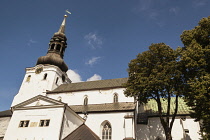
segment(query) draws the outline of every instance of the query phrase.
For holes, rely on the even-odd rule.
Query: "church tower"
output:
[[[54,89],[60,85],[63,84],[71,83],[71,81],[68,77],[66,73],[68,69],[68,67],[65,63],[63,59],[65,51],[67,47],[67,39],[65,35],[65,27],[67,15],[65,15],[62,23],[58,31],[59,32],[54,33],[54,34],[50,41],[48,51],[46,55],[47,56],[42,56],[38,58],[37,62],[35,67],[27,68],[26,69],[26,73],[19,91],[17,95],[15,96],[11,106],[13,106],[33,97],[39,95],[44,95],[45,97],[46,91],[50,91]]]

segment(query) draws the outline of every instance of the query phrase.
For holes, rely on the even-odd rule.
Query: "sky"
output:
[[[72,13],[67,19],[66,26],[66,34],[68,46],[64,55],[64,59],[69,68],[67,73],[73,82],[107,79],[111,79],[128,77],[127,71],[130,60],[135,59],[137,54],[148,50],[148,47],[153,43],[159,43],[163,42],[175,49],[179,46],[183,47],[180,36],[184,30],[189,30],[194,28],[202,18],[210,16],[210,0],[15,0],[1,0],[0,9],[0,68],[1,79],[0,82],[0,111],[10,109],[13,98],[18,92],[25,74],[25,68],[30,67],[35,67],[38,57],[46,55],[50,39],[60,26],[67,9]]]

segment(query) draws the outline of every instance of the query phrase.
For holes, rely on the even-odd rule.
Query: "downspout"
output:
[[[62,130],[64,122],[64,116],[66,109],[66,103],[64,106],[64,110],[61,124],[60,133],[59,140],[63,139],[62,138],[62,131],[64,130]]]

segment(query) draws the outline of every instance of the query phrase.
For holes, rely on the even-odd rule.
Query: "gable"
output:
[[[44,107],[57,106],[64,106],[65,104],[61,102],[50,98],[45,96],[39,95],[37,96],[36,96],[30,99],[23,102],[12,107],[13,110],[17,109],[36,108]]]
[[[81,126],[76,129],[76,130],[71,133],[65,138],[62,140],[77,140],[75,139],[80,140],[100,140],[100,139],[89,127],[84,124],[81,125]]]

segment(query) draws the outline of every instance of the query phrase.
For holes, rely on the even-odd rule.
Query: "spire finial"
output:
[[[67,15],[64,15],[64,19],[58,31],[58,33],[62,33],[65,34],[65,27]]]

